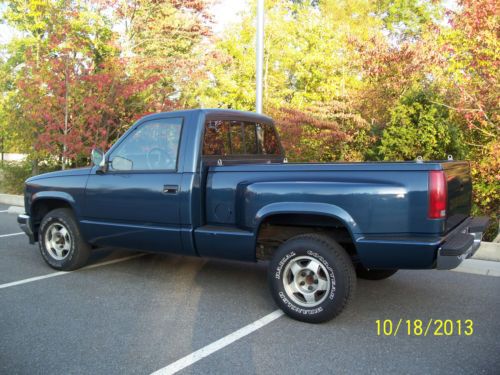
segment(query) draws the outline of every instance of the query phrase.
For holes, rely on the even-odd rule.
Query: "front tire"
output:
[[[51,267],[58,270],[69,271],[83,267],[87,262],[91,251],[90,247],[83,239],[72,211],[66,208],[61,208],[50,211],[42,220],[39,230],[39,246],[41,254],[46,263]]]
[[[288,315],[297,320],[312,323],[320,323],[330,320],[338,315],[346,306],[354,294],[356,283],[356,277],[353,265],[346,251],[336,242],[327,236],[315,234],[305,234],[296,236],[288,240],[277,249],[270,263],[268,271],[268,281],[272,296],[278,306]]]

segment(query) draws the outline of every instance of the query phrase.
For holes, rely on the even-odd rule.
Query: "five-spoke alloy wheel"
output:
[[[311,256],[301,256],[295,258],[289,262],[285,269],[284,282],[284,288],[287,295],[292,301],[303,307],[312,307],[318,305],[325,300],[331,288],[330,276],[326,270],[325,266]]]
[[[45,242],[45,247],[52,258],[59,261],[67,257],[71,249],[72,240],[68,230],[62,223],[58,222],[54,222],[49,226],[45,232],[44,240]]]

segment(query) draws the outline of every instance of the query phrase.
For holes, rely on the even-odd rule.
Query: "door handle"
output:
[[[178,191],[178,186],[176,185],[164,185],[163,188],[163,193],[168,194],[176,194]]]

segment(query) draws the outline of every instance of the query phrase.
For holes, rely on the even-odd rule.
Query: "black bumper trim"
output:
[[[471,222],[469,226],[469,233],[471,233],[484,232],[487,227],[488,227],[489,219],[490,218],[482,216],[484,217],[474,217]]]
[[[474,236],[470,234],[458,233],[451,238],[442,245],[440,249],[440,254],[443,256],[459,256],[463,254],[473,245],[474,241]]]
[[[436,267],[439,269],[452,269],[457,267],[464,260],[473,256],[479,247],[481,243],[482,236],[484,231],[488,225],[488,217],[477,217],[475,218],[469,218],[456,228],[453,232],[449,234],[439,248],[437,254],[437,260]]]
[[[17,220],[18,224],[19,224],[21,229],[26,233],[29,238],[29,241],[31,245],[35,242],[34,237],[34,236],[31,224],[31,220],[29,216],[25,214],[20,214],[22,215],[18,215]]]

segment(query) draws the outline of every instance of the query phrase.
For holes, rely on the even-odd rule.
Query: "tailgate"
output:
[[[468,162],[443,162],[442,167],[446,174],[448,195],[447,196],[447,208],[446,233],[457,225],[470,215],[471,210],[472,188],[472,183],[470,173],[470,167]]]

